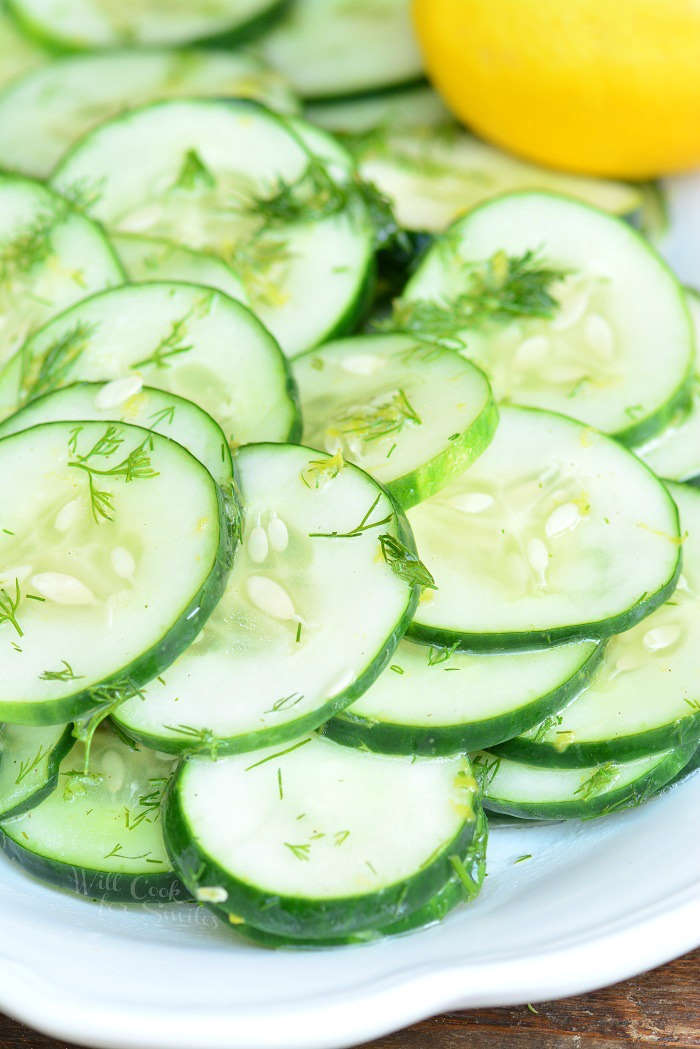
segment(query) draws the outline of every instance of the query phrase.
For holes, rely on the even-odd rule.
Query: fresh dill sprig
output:
[[[40,356],[30,357],[27,350],[27,342],[21,353],[21,371],[19,387],[21,404],[43,394],[54,390],[63,385],[77,360],[81,357],[96,330],[96,324],[79,321],[56,338]]]
[[[462,859],[456,855],[452,855],[447,858],[464,889],[467,899],[471,899],[475,897],[479,894],[480,888],[479,884],[471,877]]]
[[[458,649],[458,642],[448,647],[430,646],[428,650],[427,659],[428,667],[436,666],[449,661]]]
[[[21,228],[0,244],[0,284],[11,284],[17,279],[26,275],[37,263],[45,261],[52,254],[51,234],[62,217],[61,208],[43,211],[26,228]]]
[[[304,695],[298,692],[294,692],[286,696],[282,697],[274,702],[272,706],[269,710],[264,711],[264,713],[275,713],[293,708],[300,703],[304,699]]]
[[[76,740],[83,743],[85,748],[84,775],[88,775],[91,747],[95,733],[102,723],[108,717],[123,703],[137,696],[145,700],[145,695],[142,689],[136,687],[130,679],[125,678],[112,683],[96,686],[88,690],[88,701],[93,708],[89,714],[75,720],[73,726],[73,735]]]
[[[393,512],[391,512],[379,521],[375,522],[371,522],[371,517],[382,497],[382,492],[376,498],[362,519],[359,525],[347,532],[341,533],[335,531],[330,533],[309,533],[309,538],[353,538],[361,535],[366,531],[385,526],[393,519]]]
[[[111,492],[96,488],[96,477],[123,477],[126,483],[158,476],[158,472],[153,468],[150,454],[154,448],[151,434],[129,452],[127,456],[114,466],[101,469],[90,464],[90,460],[96,456],[108,458],[116,452],[124,441],[116,425],[110,425],[85,455],[80,455],[76,452],[78,428],[72,432],[69,448],[76,457],[67,463],[68,467],[79,469],[87,473],[92,514],[95,522],[99,524],[101,520],[113,521],[114,511],[114,497]]]
[[[379,542],[383,558],[387,564],[398,577],[414,586],[418,586],[423,589],[438,590],[434,577],[415,552],[408,548],[403,542],[387,533],[379,536]]]
[[[221,741],[210,728],[201,728],[186,724],[179,724],[177,725],[165,725],[164,728],[172,733],[183,736],[191,740],[193,745],[193,749],[200,750],[208,750],[212,758],[216,758]]]
[[[155,429],[163,423],[167,423],[169,425],[173,425],[175,414],[175,407],[173,404],[154,413],[149,417],[150,429]]]
[[[186,344],[187,325],[191,317],[191,310],[187,315],[172,322],[169,332],[162,338],[151,354],[133,364],[132,368],[137,369],[150,365],[161,369],[170,368],[170,359],[185,353],[191,352],[194,347],[192,343]]]
[[[337,832],[333,835],[334,839],[334,846],[337,847],[341,846],[347,839],[350,835],[350,830],[343,830]]]
[[[685,698],[684,701],[690,708],[694,713],[700,713],[700,700],[695,699]]]
[[[351,186],[335,179],[320,158],[312,156],[305,169],[298,178],[290,182],[281,177],[276,180],[269,194],[254,196],[247,210],[262,219],[264,228],[276,225],[318,221],[338,213],[347,207]]]
[[[576,790],[574,794],[581,797],[585,801],[589,800],[603,792],[615,781],[619,773],[619,766],[614,762],[610,761],[598,767]]]
[[[19,771],[14,784],[18,785],[32,772],[38,767],[41,762],[49,753],[50,749],[41,744],[37,752],[34,757],[19,764]]]
[[[501,763],[501,759],[497,757],[491,757],[485,753],[479,753],[471,758],[475,774],[482,792],[486,792],[499,770]]]
[[[196,150],[190,148],[185,155],[173,188],[189,191],[201,189],[212,189],[216,184],[216,178],[205,164]]]
[[[15,578],[15,591],[14,598],[4,587],[0,587],[0,625],[6,622],[10,624],[14,629],[19,637],[23,637],[24,635],[17,618],[17,614],[21,601],[21,589],[19,579]]]
[[[562,724],[563,720],[562,715],[554,714],[545,718],[537,727],[532,740],[536,743],[541,743],[551,730]]]
[[[295,844],[284,842],[285,847],[287,847],[298,860],[308,862],[310,858],[310,851],[311,845],[307,843],[301,844]]]
[[[149,793],[140,796],[137,800],[140,807],[135,813],[125,807],[125,825],[127,830],[134,830],[144,822],[152,824],[156,823],[160,816],[161,806],[164,793],[169,781],[167,777],[158,777],[149,779],[149,783],[153,785]]]
[[[412,405],[403,389],[398,389],[376,399],[375,403],[347,408],[334,418],[331,430],[345,437],[356,436],[366,443],[372,442],[400,432],[408,422],[421,426],[422,420]]]
[[[285,749],[268,756],[246,767],[244,771],[250,771],[263,765],[271,761],[286,755],[304,746],[312,741],[312,737],[308,737],[305,739],[296,743]]]
[[[529,250],[518,256],[509,256],[501,250],[484,262],[472,263],[465,266],[466,288],[453,298],[437,301],[422,299],[397,301],[391,319],[379,327],[411,333],[423,338],[430,338],[448,348],[462,348],[464,344],[463,334],[487,321],[503,323],[518,317],[550,318],[559,305],[550,290],[551,285],[563,279],[567,272],[542,263],[535,252]]]
[[[65,682],[74,680],[78,680],[83,676],[75,674],[71,665],[65,660],[61,660],[62,669],[58,670],[45,670],[39,676],[39,680],[50,681],[60,681]]]
[[[326,459],[310,460],[300,473],[300,478],[305,486],[310,489],[318,489],[323,487],[330,481],[337,477],[346,464],[342,453],[339,449],[334,455]]]
[[[121,843],[116,843],[112,850],[103,857],[104,859],[115,858],[123,859],[132,861],[144,859],[147,862],[161,865],[164,860],[150,859],[152,851],[148,850],[144,853],[133,856],[127,855],[123,853],[123,847]]]

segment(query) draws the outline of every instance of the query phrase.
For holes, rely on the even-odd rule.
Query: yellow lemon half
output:
[[[414,0],[415,21],[430,76],[456,115],[485,137],[537,162],[573,171],[624,177],[647,177],[700,165],[700,0]]]

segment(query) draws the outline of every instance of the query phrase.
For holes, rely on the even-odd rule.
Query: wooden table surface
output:
[[[552,1002],[536,1003],[531,1006],[449,1013],[368,1044],[361,1049],[620,1049],[627,1046],[681,1049],[700,1049],[700,954],[699,950],[664,967],[612,987],[588,995]],[[73,1047],[38,1034],[9,1018],[0,1016],[0,1049],[69,1049]]]

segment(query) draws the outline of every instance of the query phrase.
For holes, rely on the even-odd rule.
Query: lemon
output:
[[[700,164],[700,0],[414,0],[415,19],[430,77],[455,113],[483,136],[515,152],[549,166],[593,174],[637,178],[687,169]]]

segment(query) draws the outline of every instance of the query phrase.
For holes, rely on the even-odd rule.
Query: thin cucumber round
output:
[[[25,813],[37,805],[57,787],[60,763],[75,744],[72,725],[38,726],[10,725],[0,725],[0,819],[4,820]]]
[[[89,214],[117,233],[131,232],[164,237],[196,249],[213,252],[229,263],[242,279],[254,310],[290,357],[349,328],[363,304],[373,271],[375,230],[363,191],[354,178],[310,152],[289,123],[256,103],[244,100],[212,101],[158,102],[113,119],[87,135],[68,153],[53,176],[53,185],[71,199],[80,199]],[[124,155],[139,155],[139,165],[124,167]]]
[[[124,380],[135,377],[146,384],[191,399],[213,417],[230,440],[237,444],[257,440],[294,440],[300,428],[294,386],[285,360],[276,342],[247,308],[215,289],[172,282],[139,285],[127,285],[93,297],[65,312],[30,338],[0,373],[0,411],[6,414],[42,394],[77,381]]]
[[[172,763],[146,750],[132,749],[107,727],[98,728],[87,758],[85,743],[77,743],[60,765],[57,788],[36,807],[24,815],[2,822],[2,849],[36,877],[96,900],[153,903],[183,900],[188,895],[173,870],[164,847],[160,815],[161,800],[172,770]]]
[[[222,430],[211,417],[194,403],[176,395],[141,385],[135,380],[128,379],[105,383],[84,382],[74,384],[36,398],[25,407],[0,423],[0,439],[44,422],[92,420],[106,422],[123,422],[160,433],[184,446],[204,465],[222,488],[233,484],[233,467],[231,453]]]
[[[325,130],[342,135],[362,135],[386,128],[401,129],[429,126],[435,127],[450,123],[452,118],[440,96],[426,83],[351,99],[309,102],[304,110],[307,119]]]
[[[171,46],[220,39],[227,43],[243,38],[267,25],[268,20],[281,8],[280,0],[210,0],[204,3],[199,0],[139,0],[135,3],[124,0],[70,0],[70,4],[58,0],[7,0],[8,6],[25,30],[49,46],[58,49],[76,51],[100,48],[158,45]]]
[[[370,4],[349,4],[343,0],[294,0],[281,20],[260,42],[260,50],[265,59],[283,74],[303,98],[320,99],[372,93],[412,82],[422,77],[423,67],[411,20],[410,0],[375,0]]]
[[[483,452],[495,433],[498,416],[488,382],[482,372],[454,352],[431,343],[402,336],[358,337],[328,344],[295,359],[292,372],[300,390],[304,442],[356,463],[389,488],[401,505],[407,508],[433,494],[468,467]]]
[[[459,905],[470,901],[480,892],[486,872],[486,853],[489,825],[483,812],[479,806],[474,834],[466,854],[454,863],[456,869],[444,886],[431,899],[405,918],[374,930],[365,930],[334,939],[304,940],[281,936],[258,929],[246,923],[232,923],[236,932],[257,945],[275,949],[319,949],[351,945],[363,945],[384,938],[404,934],[428,927],[441,921]]]
[[[483,204],[458,221],[434,244],[410,281],[396,312],[396,326],[429,334],[436,329],[464,342],[466,355],[484,367],[498,400],[562,412],[634,446],[662,429],[687,397],[689,380],[694,364],[694,337],[683,289],[652,246],[628,224],[572,199],[549,193],[512,193]]]
[[[700,742],[700,691],[698,687],[697,654],[700,644],[700,491],[674,484],[668,487],[679,508],[683,537],[683,572],[678,587],[665,604],[633,629],[610,640],[602,664],[584,691],[565,709],[519,737],[503,744],[498,753],[537,765],[571,767],[590,765],[609,760],[630,760],[671,747]]]
[[[168,672],[114,714],[116,723],[129,735],[157,749],[170,752],[238,753],[293,740],[318,726],[359,697],[387,665],[415,610],[419,590],[411,579],[417,568],[412,538],[402,515],[380,485],[351,464],[343,466],[324,454],[292,445],[251,445],[238,452],[237,472],[245,513],[244,537],[223,598],[199,639]]]
[[[132,50],[58,58],[8,86],[0,95],[0,153],[7,168],[39,178],[46,178],[69,148],[89,131],[120,113],[150,101],[181,97],[249,97],[257,99],[282,112],[294,112],[297,107],[294,97],[281,77],[248,54],[211,50]]]
[[[191,250],[161,238],[146,237],[136,234],[114,234],[110,238],[130,282],[150,282],[173,281],[209,286],[221,291],[245,305],[249,305],[249,299],[242,282],[233,269],[221,259],[209,253]]]
[[[476,206],[504,193],[526,190],[559,192],[615,215],[631,215],[640,209],[643,197],[634,185],[548,171],[508,154],[480,140],[449,120],[438,126],[406,127],[399,114],[391,113],[392,121],[377,125],[371,133],[360,134],[351,145],[363,176],[375,184],[391,201],[400,224],[408,230],[441,233],[454,221]],[[412,108],[414,103],[410,97],[406,104]]]
[[[657,475],[671,481],[700,483],[700,373],[697,369],[693,377],[690,401],[679,408],[665,429],[656,435],[651,440],[635,449],[636,453],[652,468]],[[686,289],[686,296],[695,331],[696,344],[700,345],[700,294],[691,289]]]
[[[553,819],[588,818],[606,815],[621,809],[642,804],[677,776],[692,758],[697,744],[689,744],[625,762],[611,762],[575,769],[546,768],[483,752],[475,757],[475,767],[483,781],[484,803],[487,810],[530,819],[548,820]]]
[[[281,753],[268,749],[249,755],[211,760],[200,758],[184,762],[172,783],[164,815],[165,840],[174,866],[194,897],[224,912],[233,923],[241,919],[264,931],[297,938],[326,939],[375,928],[407,917],[441,890],[454,872],[453,858],[463,856],[477,828],[476,784],[466,757],[417,760],[364,753],[309,735]]]
[[[0,550],[0,642],[3,652],[3,673],[0,682],[0,720],[24,724],[57,724],[134,695],[146,681],[166,669],[197,636],[222,594],[232,558],[235,535],[221,491],[205,468],[178,443],[133,425],[89,422],[48,422],[0,440],[0,477],[3,489],[14,493],[3,509]]]
[[[50,57],[41,45],[22,32],[3,4],[0,8],[0,87],[32,69],[46,61]]]
[[[548,651],[477,655],[401,641],[389,667],[360,700],[325,724],[324,733],[339,743],[385,753],[440,755],[488,748],[525,730],[519,726],[533,724],[565,706],[588,683],[603,655],[603,646],[590,641],[552,647]]]
[[[0,173],[0,315],[3,321],[0,345],[0,367],[9,359],[30,333],[74,303],[95,292],[123,283],[124,273],[102,230],[93,222],[74,211],[67,202],[38,182]]]
[[[418,641],[478,651],[541,647],[568,640],[605,637],[631,628],[666,600],[674,590],[681,566],[681,540],[676,506],[663,485],[637,458],[615,441],[565,417],[533,409],[503,407],[497,432],[488,449],[462,477],[407,513],[423,560],[433,575],[438,589],[426,591],[409,632]]]

